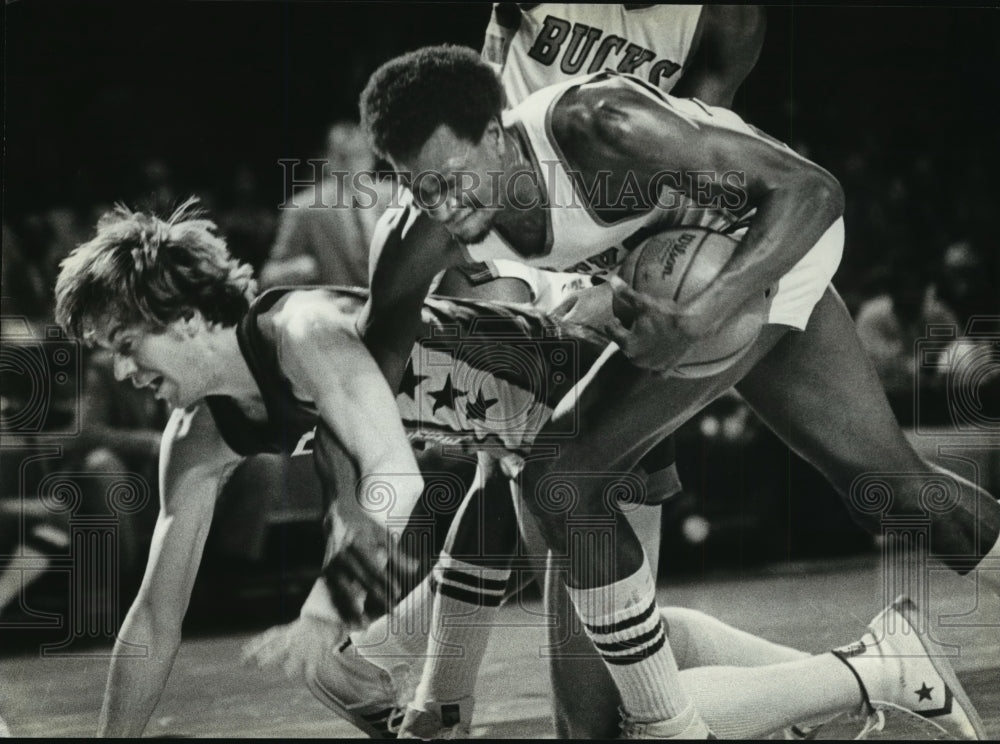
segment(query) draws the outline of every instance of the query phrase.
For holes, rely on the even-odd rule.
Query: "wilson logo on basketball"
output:
[[[682,234],[675,239],[656,246],[655,251],[655,256],[658,263],[662,266],[661,273],[661,277],[672,275],[678,259],[686,253],[691,243],[695,240],[696,236],[694,233],[687,232]]]

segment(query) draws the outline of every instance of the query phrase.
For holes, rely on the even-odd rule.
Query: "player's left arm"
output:
[[[730,108],[737,91],[758,61],[766,31],[766,12],[760,5],[704,5],[702,12],[702,29],[700,38],[685,65],[683,75],[670,94],[680,97],[696,98],[710,104]]]
[[[353,328],[353,317],[344,313],[334,304],[306,292],[289,301],[276,319],[279,336],[279,358],[283,372],[295,387],[313,400],[324,425],[350,458],[358,474],[358,498],[363,499],[375,480],[395,492],[396,508],[393,515],[407,514],[420,496],[423,483],[392,393],[377,364]],[[365,509],[369,516],[381,522],[389,513]]]
[[[620,84],[579,89],[582,94],[564,124],[564,136],[573,146],[586,173],[608,168],[612,173],[632,171],[640,184],[663,183],[677,188],[692,199],[722,204],[737,216],[755,209],[748,231],[714,283],[680,310],[674,322],[682,334],[694,339],[716,333],[750,297],[771,286],[808,252],[844,211],[844,195],[839,183],[830,173],[776,141],[685,117],[677,110],[654,101],[635,89]]]
[[[414,344],[421,332],[423,303],[437,274],[448,268],[466,262],[465,255],[445,228],[422,213],[413,214],[415,207],[408,205],[386,213],[380,220],[372,240],[369,272],[370,286],[369,299],[358,318],[357,327],[371,355],[382,371],[392,391],[397,390]]]

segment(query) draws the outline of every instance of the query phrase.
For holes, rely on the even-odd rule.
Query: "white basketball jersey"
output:
[[[487,31],[484,58],[502,71],[502,79],[510,107],[517,105],[536,90],[581,75],[607,70],[634,74],[669,93],[683,73],[703,6],[695,5],[526,4],[496,3]]]
[[[664,181],[656,204],[651,209],[608,222],[595,212],[569,176],[569,167],[551,136],[551,111],[568,90],[618,74],[603,72],[554,85],[534,93],[518,106],[504,113],[504,126],[516,127],[529,150],[548,203],[546,245],[542,254],[527,256],[517,253],[494,229],[482,243],[466,246],[473,260],[511,259],[542,269],[600,275],[613,272],[629,252],[651,234],[670,227],[699,226],[741,238],[753,211],[740,216],[726,208],[726,200],[717,200],[708,206],[697,205],[693,199],[677,190],[677,185]],[[757,137],[763,136],[731,111],[706,105],[694,99],[674,98],[631,76],[619,76],[668,111],[687,120],[696,126],[700,123],[736,130]],[[742,206],[742,173],[717,175],[730,181],[732,206]],[[623,195],[608,194],[609,200],[618,205],[625,201]]]

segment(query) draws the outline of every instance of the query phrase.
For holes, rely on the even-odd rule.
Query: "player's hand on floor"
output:
[[[605,329],[607,334],[636,366],[656,371],[668,371],[682,359],[696,339],[693,319],[673,301],[654,297],[634,289],[616,275],[611,275],[608,282],[613,293],[612,316]]]
[[[271,628],[254,637],[243,646],[241,658],[244,663],[266,670],[279,670],[290,679],[303,679],[323,657],[326,652],[335,649],[344,639],[347,630],[342,623],[330,619],[311,616],[301,616],[293,622]]]

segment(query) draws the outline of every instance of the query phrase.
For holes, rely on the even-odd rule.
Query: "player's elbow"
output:
[[[828,173],[824,172],[821,182],[817,187],[818,193],[817,197],[824,205],[827,213],[831,220],[835,220],[843,216],[845,209],[845,194],[843,188],[840,183],[835,177]]]
[[[807,207],[808,213],[820,221],[831,224],[843,215],[845,208],[845,197],[843,189],[838,180],[830,173],[817,167],[799,180],[794,187],[795,192]]]

